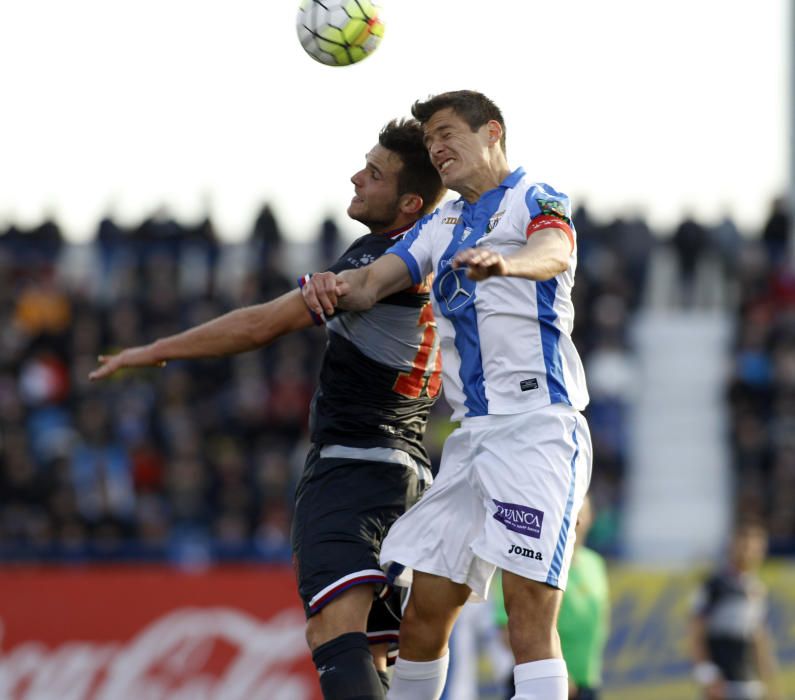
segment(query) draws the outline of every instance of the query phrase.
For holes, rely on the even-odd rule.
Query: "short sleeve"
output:
[[[431,232],[439,210],[419,220],[400,241],[387,250],[385,254],[394,254],[400,257],[407,266],[414,284],[420,284],[432,271],[433,266],[432,249],[433,242]]]
[[[570,241],[572,252],[575,245],[575,233],[572,221],[571,204],[568,196],[543,183],[535,183],[528,189],[525,198],[527,222],[524,228],[527,239],[539,230],[550,228],[556,228],[562,230]]]

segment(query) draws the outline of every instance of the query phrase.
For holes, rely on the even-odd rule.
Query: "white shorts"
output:
[[[565,590],[575,538],[574,530],[577,516],[590,481],[592,457],[590,432],[582,414],[563,404],[554,404],[526,413],[465,418],[460,427],[447,437],[437,478],[420,500],[393,524],[382,545],[380,561],[390,579],[402,587],[410,584],[413,570],[439,575],[471,587],[473,600],[485,600],[496,567]]]

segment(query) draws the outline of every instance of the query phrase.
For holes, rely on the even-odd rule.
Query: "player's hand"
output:
[[[89,374],[89,379],[93,381],[106,378],[110,376],[120,369],[131,367],[137,367],[156,366],[163,367],[166,363],[155,358],[149,345],[140,347],[130,348],[114,355],[101,355],[98,357],[99,367]]]
[[[467,267],[467,277],[476,281],[480,281],[493,276],[502,276],[508,274],[508,266],[504,256],[488,248],[481,248],[475,247],[459,251],[454,258],[452,264],[453,268]]]
[[[338,302],[339,298],[349,291],[349,286],[345,283],[333,272],[324,272],[311,275],[310,281],[301,288],[306,305],[315,313],[323,317],[333,315]]]

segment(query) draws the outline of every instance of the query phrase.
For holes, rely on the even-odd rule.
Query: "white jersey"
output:
[[[473,205],[459,197],[418,222],[403,240],[387,251],[403,258],[415,283],[435,272],[432,301],[441,341],[443,383],[446,400],[453,409],[453,421],[472,416],[519,413],[560,402],[582,411],[589,402],[582,363],[571,339],[574,311],[571,296],[576,266],[576,240],[568,197],[547,185],[528,181],[521,167],[509,175],[498,187],[485,193]],[[547,281],[538,282],[516,277],[492,277],[478,283],[467,278],[465,269],[452,269],[451,262],[458,250],[475,246],[489,247],[506,256],[518,251],[535,231],[552,226],[564,230],[573,244],[568,270]]]

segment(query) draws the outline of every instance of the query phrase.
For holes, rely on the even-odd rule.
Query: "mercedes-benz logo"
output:
[[[464,268],[451,269],[451,268],[439,278],[438,283],[439,296],[443,301],[448,311],[452,312],[461,308],[467,304],[473,296],[475,282],[466,278],[466,272]]]

